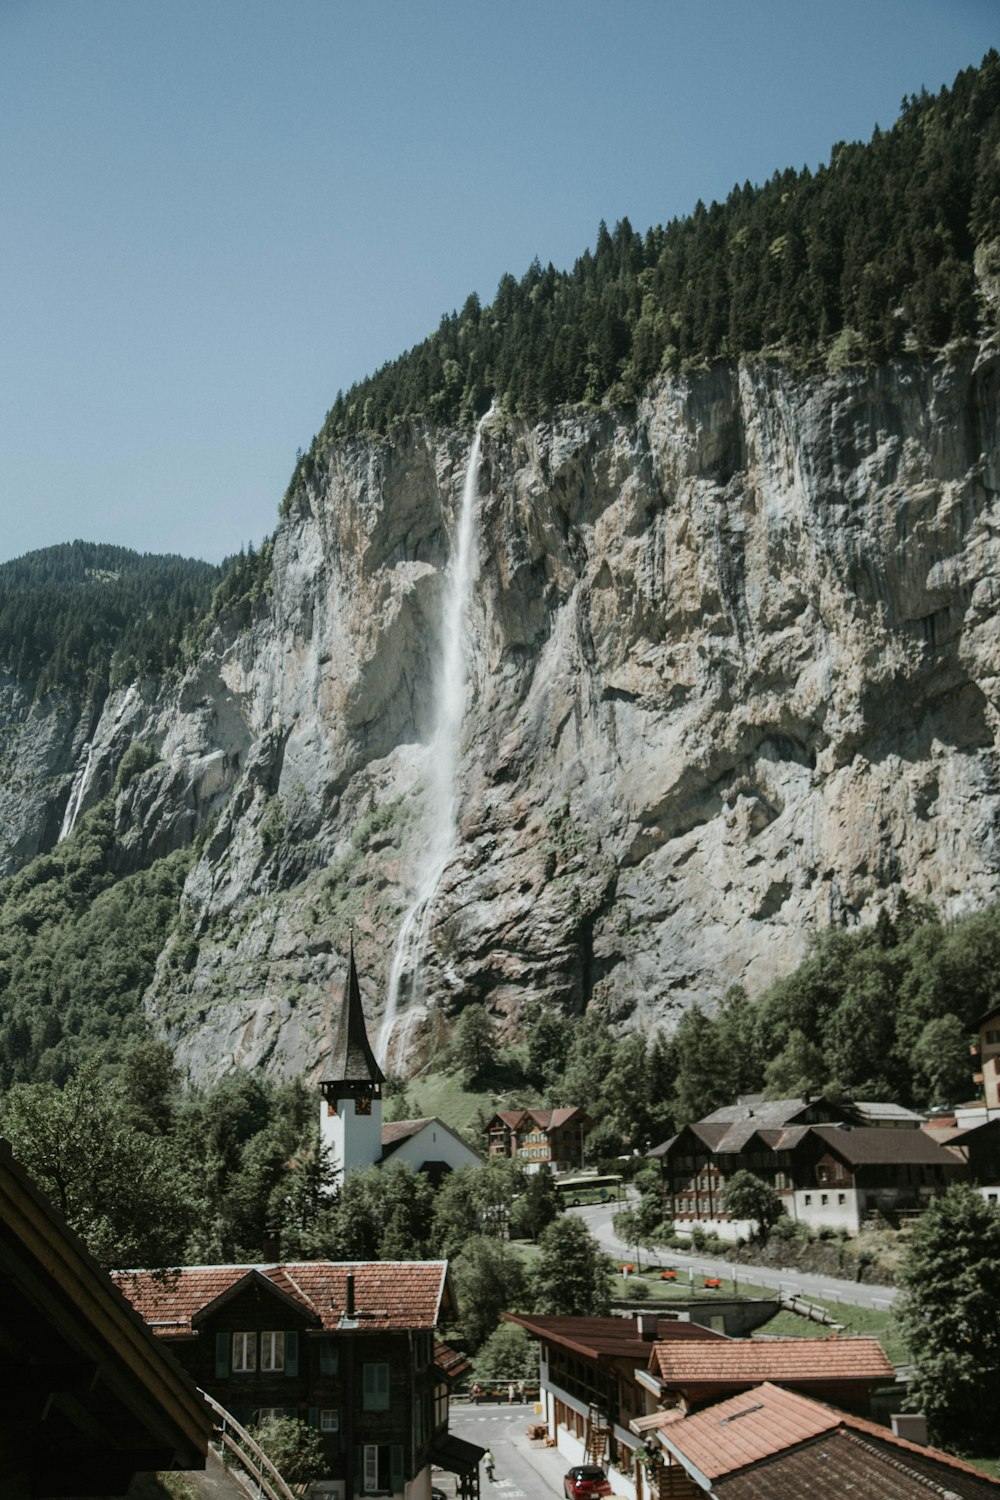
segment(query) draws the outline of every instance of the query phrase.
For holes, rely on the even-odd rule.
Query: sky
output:
[[[307,448],[337,394],[428,334],[474,290],[488,303],[505,271],[520,277],[534,257],[566,269],[596,239],[597,225],[627,217],[640,232],[728,194],[733,184],[828,160],[831,146],[892,125],[904,94],[937,89],[1000,42],[998,0],[608,0],[36,0],[0,0],[0,560],[77,537],[216,561],[270,534],[299,448]]]

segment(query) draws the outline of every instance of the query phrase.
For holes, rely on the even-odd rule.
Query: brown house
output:
[[[448,1435],[447,1374],[436,1365],[434,1334],[438,1324],[456,1313],[446,1262],[370,1263],[311,1262],[254,1266],[215,1266],[115,1273],[120,1288],[197,1383],[243,1424],[260,1424],[280,1415],[296,1416],[320,1432],[332,1479],[342,1481],[345,1500],[365,1494],[402,1495],[418,1475],[428,1484],[432,1461],[473,1475],[481,1450],[459,1443]]]
[[[634,1488],[638,1500],[642,1500],[642,1474],[636,1463],[636,1451],[640,1446],[628,1424],[645,1409],[646,1399],[641,1382],[654,1340],[722,1344],[725,1336],[697,1324],[679,1319],[644,1315],[640,1318],[505,1314],[507,1320],[518,1324],[539,1341],[541,1414],[550,1435],[569,1464],[596,1462],[605,1466],[618,1494],[631,1494]]]
[[[593,1121],[581,1107],[554,1109],[526,1109],[514,1111],[501,1111],[493,1116],[486,1128],[489,1155],[516,1159],[528,1172],[534,1172],[545,1166],[555,1173],[578,1170],[584,1163],[585,1139],[593,1127]]]
[[[968,1178],[968,1165],[920,1129],[893,1129],[855,1124],[852,1113],[826,1101],[771,1101],[717,1113],[689,1126],[648,1154],[660,1162],[665,1215],[681,1231],[699,1225],[732,1239],[748,1234],[750,1225],[731,1221],[724,1207],[725,1186],[735,1172],[747,1169],[770,1185],[781,1198],[790,1217],[815,1226],[857,1232],[866,1216],[875,1212],[889,1216],[920,1211],[953,1182]]]

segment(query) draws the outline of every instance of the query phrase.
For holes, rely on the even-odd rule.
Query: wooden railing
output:
[[[202,1395],[216,1417],[219,1437],[224,1448],[258,1488],[258,1495],[266,1496],[268,1500],[299,1500],[282,1478],[275,1466],[248,1432],[233,1418],[231,1414],[203,1390]]]

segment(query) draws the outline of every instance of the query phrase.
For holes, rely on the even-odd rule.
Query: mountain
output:
[[[400,1002],[407,1062],[416,1065],[466,1003],[484,1001],[513,1032],[533,1005],[575,1012],[596,1004],[622,1028],[671,1023],[696,999],[711,1007],[733,982],[755,992],[797,962],[816,929],[873,920],[906,893],[954,916],[988,901],[1000,890],[998,381],[997,292],[1000,194],[994,196],[1000,61],[987,62],[961,97],[912,102],[900,126],[952,160],[948,120],[979,138],[962,237],[949,231],[964,322],[935,345],[916,324],[920,299],[888,305],[867,334],[836,319],[800,346],[657,357],[657,370],[626,390],[636,327],[601,400],[528,400],[479,376],[498,404],[482,425],[476,533],[479,563],[465,622],[469,698],[457,739],[456,840],[429,909],[422,998]],[[291,482],[273,543],[231,569],[159,672],[112,682],[97,699],[70,683],[46,687],[12,661],[0,682],[1,823],[5,868],[12,872],[108,797],[101,870],[125,879],[185,851],[191,867],[144,1000],[149,1019],[196,1078],[257,1066],[285,1076],[321,1065],[351,930],[370,1017],[383,1013],[394,947],[430,844],[424,811],[441,742],[431,751],[442,604],[447,594],[479,395],[461,396],[469,371],[450,374],[455,406],[421,398],[419,348],[407,383],[398,369],[340,400]],[[919,228],[911,225],[911,281],[920,284]]]

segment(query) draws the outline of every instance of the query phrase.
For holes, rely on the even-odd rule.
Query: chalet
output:
[[[386,1079],[371,1049],[366,1027],[352,944],[350,948],[347,979],[333,1048],[321,1089],[320,1132],[334,1168],[343,1176],[392,1160],[407,1164],[439,1181],[448,1172],[463,1165],[481,1165],[481,1157],[441,1120],[431,1117],[395,1122],[382,1122],[382,1085]]]
[[[754,1226],[730,1219],[723,1206],[726,1182],[736,1171],[749,1170],[769,1184],[780,1196],[790,1217],[810,1225],[857,1232],[866,1216],[876,1211],[887,1216],[920,1211],[952,1183],[968,1178],[968,1165],[922,1130],[856,1124],[854,1111],[825,1100],[767,1101],[720,1110],[683,1130],[648,1154],[660,1162],[665,1215],[681,1234],[699,1225],[729,1239],[748,1236]]]
[[[530,1174],[545,1166],[555,1173],[579,1170],[584,1164],[585,1139],[593,1127],[593,1121],[581,1107],[553,1109],[528,1109],[496,1112],[485,1129],[490,1157],[503,1156],[516,1159]]]
[[[123,1495],[137,1472],[203,1469],[214,1426],[212,1414],[191,1380],[179,1370],[108,1276],[13,1159],[8,1143],[0,1140],[0,1326],[3,1335],[4,1419],[0,1427],[0,1468],[4,1500],[25,1500],[71,1494]]]
[[[975,1075],[981,1080],[987,1118],[992,1118],[994,1112],[1000,1116],[1000,1007],[995,1007],[980,1018],[977,1027],[979,1038],[979,1064],[982,1075]]]
[[[960,1500],[998,1500],[1000,1482],[937,1449],[907,1439],[862,1417],[843,1412],[768,1381],[690,1415],[661,1411],[633,1423],[633,1431],[644,1440],[644,1467],[661,1500],[762,1500],[805,1500],[809,1497],[843,1495],[919,1500],[935,1495]]]
[[[723,1335],[692,1322],[651,1315],[637,1318],[506,1314],[505,1319],[522,1327],[539,1342],[541,1415],[550,1435],[569,1464],[598,1462],[608,1470],[616,1495],[643,1500],[642,1471],[635,1463],[639,1445],[628,1424],[645,1410],[645,1397],[640,1381],[655,1339],[667,1342],[725,1342]]]
[[[448,1434],[448,1372],[436,1364],[435,1329],[456,1313],[450,1279],[445,1262],[317,1263],[187,1267],[165,1271],[115,1272],[117,1285],[195,1382],[242,1423],[259,1425],[278,1415],[293,1415],[319,1432],[340,1500],[370,1494],[429,1500],[432,1462],[460,1473],[460,1494],[474,1493],[480,1449]]]

